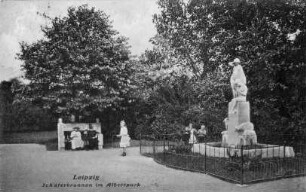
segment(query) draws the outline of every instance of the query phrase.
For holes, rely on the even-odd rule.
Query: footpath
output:
[[[70,191],[100,191],[104,192],[137,191],[158,192],[156,191],[179,192],[240,192],[244,191],[251,192],[288,192],[306,191],[306,177],[291,178],[243,186],[226,182],[208,175],[180,170],[172,169],[154,162],[152,158],[141,156],[138,147],[128,148],[127,156],[121,157],[121,149],[105,149],[97,151],[47,151],[45,145],[33,144],[4,144],[0,146],[0,192],[17,192]]]

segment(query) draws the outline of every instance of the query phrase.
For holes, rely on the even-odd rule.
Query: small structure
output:
[[[58,129],[58,150],[63,150],[67,149],[67,145],[69,140],[70,134],[73,130],[74,127],[79,127],[81,132],[82,132],[89,129],[90,124],[91,124],[93,130],[95,130],[98,134],[98,148],[101,149],[103,148],[103,135],[101,131],[101,124],[99,121],[99,119],[96,120],[96,123],[64,123],[63,122],[62,118],[59,118],[57,127]]]

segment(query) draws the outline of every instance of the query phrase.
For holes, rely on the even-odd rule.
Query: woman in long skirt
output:
[[[122,155],[125,156],[126,156],[126,147],[129,147],[130,145],[130,140],[131,140],[128,134],[128,130],[126,124],[124,120],[123,119],[120,123],[120,134],[116,136],[121,137],[120,143],[120,147],[123,148],[123,152]]]
[[[74,127],[72,132],[71,133],[70,137],[71,139],[71,148],[72,150],[79,149],[83,148],[84,144],[84,143],[81,136],[80,128],[78,127]]]
[[[197,132],[196,129],[192,128],[191,127],[190,133],[189,144],[193,144],[197,143],[196,132]]]

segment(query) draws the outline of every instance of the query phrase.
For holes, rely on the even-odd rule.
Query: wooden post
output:
[[[58,144],[58,151],[62,150],[63,149],[62,144],[63,141],[65,144],[65,138],[64,133],[62,129],[62,126],[63,122],[62,118],[59,118],[58,121],[57,128]],[[64,147],[65,149],[65,146]]]

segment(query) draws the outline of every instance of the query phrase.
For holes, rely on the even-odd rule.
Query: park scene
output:
[[[306,0],[135,0],[127,1],[115,0],[111,1],[0,1],[0,18],[4,21],[0,26],[0,178],[0,191],[181,191],[306,191]]]

